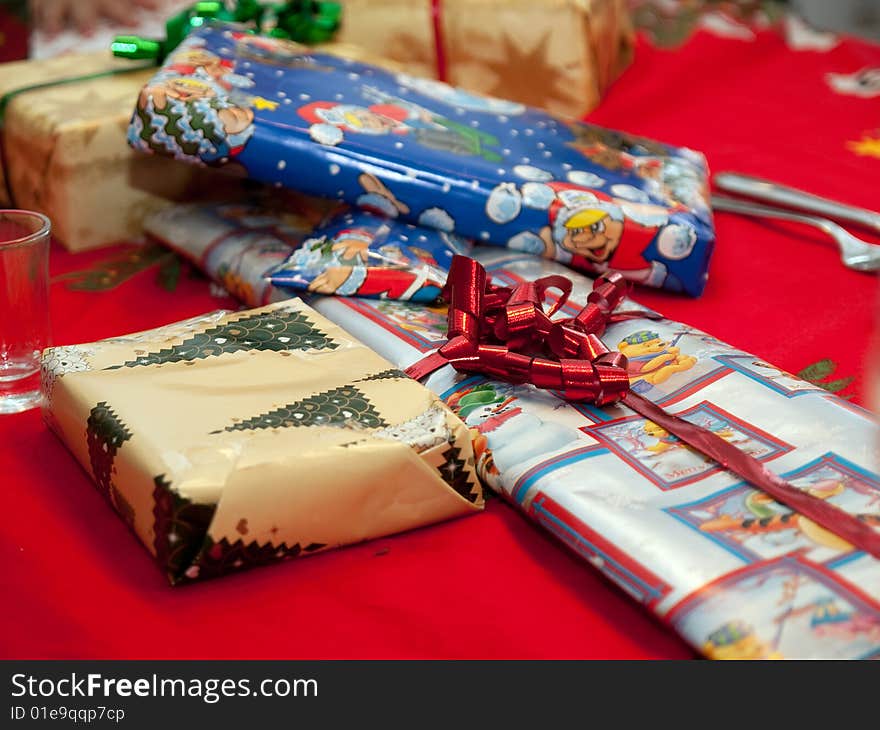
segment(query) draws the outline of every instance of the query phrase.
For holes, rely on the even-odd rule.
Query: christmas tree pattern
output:
[[[359,379],[352,382],[365,382],[390,379],[406,379],[409,377],[402,371],[395,368],[391,368]]]
[[[182,124],[189,122],[189,126],[195,131],[201,131],[203,136],[194,138],[208,140],[216,147],[222,147],[225,137],[223,129],[216,119],[208,119],[206,114],[195,109],[190,105],[173,104],[161,112],[153,110],[152,114],[145,108],[138,107],[135,113],[140,122],[136,136],[142,141],[142,147],[161,154],[169,154],[169,149],[160,140],[174,139],[184,155],[196,158],[201,148],[201,142],[188,139],[181,133]]]
[[[92,473],[98,489],[112,502],[111,489],[115,490],[112,484],[112,477],[116,453],[125,441],[129,440],[132,434],[107,403],[102,401],[91,409],[87,422],[86,435]]]
[[[120,365],[107,368],[134,367],[184,361],[191,361],[233,352],[252,350],[287,351],[306,349],[336,349],[339,345],[317,328],[302,312],[276,310],[249,316],[217,326],[196,334],[179,344],[157,352],[144,355]]]
[[[499,142],[495,136],[435,115],[432,119],[444,128],[440,129],[432,128],[422,128],[415,130],[414,135],[417,141],[423,146],[460,155],[477,156],[491,162],[502,162],[502,156],[488,148],[492,146],[498,146]]]
[[[223,431],[230,431],[309,426],[345,426],[357,428],[381,428],[388,425],[364,394],[352,385],[347,385],[313,395],[299,401],[227,426]]]
[[[477,483],[470,480],[471,470],[467,461],[461,458],[461,449],[453,443],[449,443],[449,447],[443,454],[444,464],[438,467],[438,471],[444,481],[459,495],[471,503],[477,502],[482,493]]]
[[[154,477],[155,487],[153,493],[154,538],[153,545],[157,559],[173,583],[182,579],[205,543],[208,529],[215,510],[214,505],[196,504],[176,493],[164,474]]]
[[[204,549],[189,569],[184,572],[182,579],[210,578],[220,576],[233,571],[260,566],[312,553],[327,546],[322,543],[311,543],[305,546],[295,542],[289,546],[285,543],[275,546],[270,541],[263,544],[253,541],[246,543],[240,539],[230,543],[225,537],[215,543],[209,538]]]

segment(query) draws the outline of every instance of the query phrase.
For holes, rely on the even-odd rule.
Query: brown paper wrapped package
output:
[[[385,535],[480,511],[483,503],[467,427],[429,391],[297,299],[238,313],[221,312],[135,335],[83,345],[49,348],[43,355],[44,417],[93,478],[98,488],[156,558],[173,583],[202,578]]]
[[[446,62],[446,82],[469,90],[545,108],[551,112],[577,118],[595,108],[608,87],[630,63],[634,47],[634,34],[625,0],[346,0],[338,41],[356,44],[399,62],[409,73],[435,78],[438,74],[434,11],[438,14],[442,49]]]
[[[193,197],[198,191],[215,186],[223,177],[200,168],[133,153],[125,139],[134,99],[153,72],[143,70],[27,91],[12,97],[5,112],[2,143],[7,181],[0,172],[0,195],[7,198],[2,204],[43,212],[51,218],[54,236],[72,252],[141,236],[143,218],[168,204]],[[0,96],[32,85],[136,66],[133,62],[114,59],[107,53],[72,55],[48,60],[0,64]]]

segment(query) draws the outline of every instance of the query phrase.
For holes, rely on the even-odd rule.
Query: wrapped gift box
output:
[[[133,99],[151,74],[148,69],[62,84],[62,80],[120,70],[132,70],[132,62],[116,60],[107,53],[71,55],[49,60],[15,62],[0,65],[0,98],[34,85],[51,84],[11,96],[3,114],[2,149],[5,164],[0,175],[0,196],[6,197],[2,204],[41,211],[52,219],[53,235],[73,252],[141,236],[143,217],[174,201],[192,197],[200,190],[231,186],[231,180],[186,166],[133,154],[126,143],[125,133]]]
[[[258,199],[229,203],[186,204],[165,209],[145,219],[145,232],[190,260],[249,305],[265,304],[291,294],[275,295],[273,285],[297,292],[307,292],[432,302],[440,296],[454,254],[469,254],[472,243],[441,231],[416,227],[345,206],[337,206],[317,227],[312,224],[322,207],[319,199],[285,195],[279,200],[262,202]]]
[[[549,392],[458,373],[448,365],[425,381],[471,429],[478,474],[483,481],[674,628],[699,651],[713,658],[804,657],[863,657],[880,655],[880,562],[807,519],[772,500],[622,405],[600,408],[584,403],[565,403]],[[709,429],[754,456],[791,483],[880,529],[880,492],[876,420],[869,412],[689,326],[653,317],[609,325],[602,341],[626,355],[630,364],[632,389],[671,412]],[[314,297],[311,305],[402,368],[411,366],[446,342],[447,317],[445,307],[338,297]],[[473,251],[499,285],[510,286],[549,275],[566,275],[574,284],[571,300],[560,312],[564,317],[578,313],[592,291],[592,282],[551,262],[479,246]],[[225,249],[222,259],[234,266],[245,247]],[[247,282],[256,283],[252,269],[236,268]],[[634,312],[644,308],[627,299],[619,308]],[[275,287],[274,298],[286,293]]]
[[[497,96],[578,118],[596,107],[608,86],[626,68],[632,57],[635,40],[625,0],[442,0],[346,0],[338,39],[371,49],[401,63],[410,73],[443,80],[471,91]]]
[[[216,25],[194,31],[141,91],[129,130],[129,142],[137,149],[227,170],[267,183],[345,201],[383,215],[482,242],[539,254],[594,273],[614,268],[637,282],[699,295],[705,286],[715,232],[707,199],[707,166],[700,153],[561,118],[516,102],[479,96],[438,82],[304,49],[287,41],[248,34],[235,27]]]
[[[144,232],[186,258],[244,303],[254,307],[290,298],[291,294],[272,285],[267,274],[284,264],[295,247],[299,246],[331,210],[339,209],[338,203],[278,191],[257,193],[221,203],[193,203],[171,206],[148,216],[144,222]]]
[[[671,626],[697,650],[712,658],[863,658],[880,656],[880,562],[802,515],[788,509],[623,405],[600,407],[580,402],[565,402],[549,392],[460,373],[447,366],[425,381],[472,429],[478,473],[487,484]],[[801,489],[857,517],[864,524],[880,528],[880,481],[878,477],[876,421],[869,412],[689,326],[663,319],[633,318],[610,325],[602,338],[606,345],[627,355],[632,389],[669,411],[722,437]],[[410,366],[445,342],[446,312],[403,303],[326,297],[311,304],[403,369]],[[573,317],[586,303],[592,282],[551,262],[483,249],[477,254],[498,285],[510,286],[551,274],[564,274],[574,281],[574,293],[561,314]],[[639,310],[629,300],[620,309]]]
[[[51,348],[43,354],[45,418],[92,477],[97,487],[152,553],[173,583],[203,578],[384,535],[479,511],[483,503],[466,426],[433,394],[297,299],[235,314],[220,312],[160,329],[84,345]]]

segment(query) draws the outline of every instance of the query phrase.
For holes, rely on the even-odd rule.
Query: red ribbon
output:
[[[435,50],[436,72],[437,79],[443,82],[448,82],[447,66],[443,33],[442,8],[442,0],[432,0],[431,4],[432,24]]]
[[[484,268],[476,260],[456,255],[453,260],[444,293],[449,305],[447,343],[406,370],[407,374],[419,381],[447,363],[463,372],[476,372],[513,383],[530,383],[539,388],[558,391],[565,399],[590,402],[601,406],[620,401],[758,489],[873,556],[880,559],[880,534],[851,514],[796,487],[769,471],[762,463],[714,433],[671,414],[630,390],[626,356],[609,350],[600,339],[609,323],[635,317],[655,317],[651,313],[637,312],[613,313],[627,293],[628,283],[617,273],[605,274],[596,280],[586,306],[573,318],[550,319],[567,302],[573,283],[564,276],[549,276],[511,288],[492,285]],[[561,292],[556,302],[545,312],[544,301],[549,288]]]

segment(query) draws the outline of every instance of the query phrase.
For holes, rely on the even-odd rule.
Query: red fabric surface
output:
[[[674,634],[596,572],[499,500],[492,500],[484,514],[357,546],[172,590],[147,553],[106,504],[65,448],[41,423],[38,412],[0,417],[0,458],[5,517],[0,528],[1,654],[6,657],[193,658],[526,658],[686,658],[694,655]],[[825,72],[849,73],[880,62],[880,48],[849,40],[828,53],[789,50],[777,34],[764,32],[753,43],[700,33],[678,52],[660,51],[641,42],[635,64],[614,87],[593,121],[706,151],[713,170],[730,169],[758,174],[860,205],[878,207],[873,184],[880,169],[880,158],[855,155],[846,145],[877,126],[879,100],[837,95],[825,84]],[[638,291],[639,300],[794,372],[825,357],[837,363],[833,377],[856,376],[844,394],[865,403],[865,358],[874,324],[876,277],[843,269],[830,242],[810,231],[721,214],[717,217],[718,243],[709,287],[700,301],[654,291]],[[162,290],[153,266],[108,292],[72,291],[64,279],[52,284],[52,312],[56,344],[77,343],[152,327],[236,303],[210,297],[207,281],[183,275],[174,294]],[[113,251],[71,255],[54,248],[52,275],[89,268]]]

